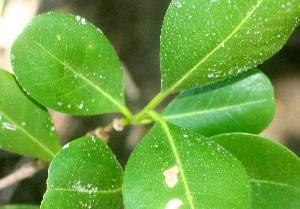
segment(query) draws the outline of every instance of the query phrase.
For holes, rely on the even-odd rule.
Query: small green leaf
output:
[[[254,208],[270,208],[274,209],[293,208],[300,208],[300,159],[293,153],[285,147],[271,140],[258,136],[247,134],[225,134],[216,136],[210,138],[228,150],[238,158],[247,170],[252,185],[254,204]]]
[[[107,209],[119,208],[122,198],[122,186],[123,170],[110,149],[104,142],[99,139],[92,137],[82,137],[64,146],[64,147],[56,156],[51,163],[49,170],[49,176],[47,182],[47,191],[42,202],[41,209],[58,209],[100,208],[109,208]]]
[[[73,15],[58,13],[44,14],[32,19],[15,41],[12,47],[11,54],[11,63],[17,79],[20,83],[33,98],[45,106],[60,112],[81,115],[91,115],[112,112],[121,112],[128,114],[126,107],[124,107],[124,93],[123,78],[119,60],[111,44],[102,33],[102,32],[84,19]]]
[[[255,69],[252,69],[237,76],[205,86],[183,92],[161,113],[165,120],[174,124],[191,130],[208,137],[219,134],[233,132],[259,133],[267,127],[273,119],[275,112],[275,105],[273,88],[268,78],[261,72]]]
[[[162,29],[161,40],[161,60],[162,92],[176,92],[189,89],[194,88],[224,79],[235,75],[255,66],[275,54],[283,45],[299,23],[300,9],[298,0],[285,1],[249,0],[229,0],[218,1],[214,0],[210,1],[204,0],[173,0],[166,14]]]
[[[224,209],[241,208],[252,208],[252,193],[248,175],[239,161],[232,155],[222,147],[210,140],[202,136],[168,123],[156,123],[152,129],[146,134],[134,150],[129,159],[124,176],[123,192],[125,208],[131,209],[148,208],[166,208],[167,204],[172,200],[177,204],[182,203],[180,208],[220,208]],[[174,181],[167,179],[167,177],[173,177]],[[170,170],[169,174],[165,173]],[[178,182],[175,181],[177,176]]]
[[[20,87],[12,74],[0,69],[0,76],[1,80],[0,85],[0,122],[1,126],[0,131],[0,148],[15,153],[43,159],[51,161],[55,155],[61,148],[60,142],[51,118],[46,108],[42,106],[30,98]]]
[[[0,209],[40,209],[40,206],[34,205],[27,205],[23,204],[25,205],[10,205],[0,206]]]

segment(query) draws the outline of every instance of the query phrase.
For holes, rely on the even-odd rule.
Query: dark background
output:
[[[38,10],[38,14],[50,11],[59,11],[82,16],[101,29],[111,42],[120,58],[123,66],[131,78],[126,87],[132,90],[133,95],[127,97],[127,106],[135,113],[141,110],[160,90],[160,74],[159,51],[160,31],[165,13],[171,0],[145,0],[141,1],[131,0],[43,0]],[[268,75],[275,87],[275,96],[278,100],[277,112],[273,124],[262,134],[287,146],[299,155],[300,139],[300,99],[299,95],[300,89],[300,39],[299,27],[281,51],[258,67]],[[40,204],[46,187],[47,170],[42,170],[32,178],[25,180],[5,189],[0,192],[0,205],[21,203]],[[61,139],[63,144],[69,141],[82,136],[88,131],[99,126],[104,126],[112,121],[116,115],[77,117],[52,113]],[[109,145],[124,167],[132,149],[137,142],[148,130],[150,126],[139,126],[137,127],[126,127],[123,132],[112,132]],[[0,178],[12,172],[30,159],[0,150]]]

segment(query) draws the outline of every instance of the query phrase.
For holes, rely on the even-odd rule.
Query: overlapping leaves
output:
[[[42,106],[30,98],[20,87],[12,74],[0,69],[0,76],[1,80],[0,85],[0,123],[2,127],[0,129],[0,147],[4,150],[23,155],[32,156],[32,157],[41,158],[51,161],[55,155],[61,148],[60,142],[51,118],[46,108]]]
[[[183,129],[171,124],[162,122],[162,124],[157,122],[151,130],[144,136],[142,140],[133,151],[127,164],[124,176],[123,193],[125,207],[129,209],[150,208],[167,208],[167,205],[176,204],[172,207],[183,205],[178,208],[252,208],[252,195],[250,183],[246,172],[241,164],[233,155],[217,144],[205,137]]]
[[[270,208],[274,209],[291,208],[300,208],[300,159],[293,153],[285,147],[271,140],[258,136],[247,134],[235,133],[237,134],[225,134],[212,137],[210,138],[228,150],[239,159],[247,171],[250,178],[253,191],[254,208]]]

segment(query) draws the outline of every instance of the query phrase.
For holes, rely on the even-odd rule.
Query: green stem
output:
[[[160,114],[153,110],[148,110],[147,115],[148,115],[155,121],[159,121],[165,129],[167,126],[166,122],[162,117]]]
[[[141,121],[143,121],[147,115],[147,112],[151,109],[155,109],[172,91],[172,89],[168,89],[167,91],[163,92],[161,92],[153,98],[143,110],[137,114],[136,115],[134,119],[133,124],[137,125],[138,124],[147,124]],[[150,123],[154,121],[149,122]]]
[[[126,125],[128,125],[132,123],[133,117],[133,116],[131,112],[126,106],[120,105],[119,108],[121,112],[125,115],[127,120]],[[123,125],[123,121],[122,119],[122,123]]]

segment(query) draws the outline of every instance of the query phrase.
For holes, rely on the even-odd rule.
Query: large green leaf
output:
[[[38,158],[42,158],[51,161],[55,155],[61,148],[60,142],[51,118],[46,108],[42,106],[30,98],[20,87],[12,74],[0,69],[0,76],[1,80],[0,85],[0,122],[2,126],[0,129],[0,148],[12,152],[23,155],[26,155]]]
[[[112,112],[126,111],[124,105],[124,89],[122,72],[118,58],[112,46],[101,31],[88,22],[83,18],[67,14],[55,13],[47,13],[32,19],[15,41],[12,47],[11,54],[11,63],[17,78],[21,85],[32,97],[45,106],[61,112],[82,115],[88,115]]]
[[[123,170],[110,149],[104,142],[99,139],[92,137],[83,137],[64,146],[62,150],[58,153],[51,163],[49,169],[49,176],[47,182],[47,191],[42,202],[41,209],[54,209],[99,208],[106,208],[108,209],[119,208],[122,198],[122,186]]]
[[[261,72],[255,69],[252,69],[237,76],[202,87],[185,91],[179,96],[161,113],[165,120],[181,127],[189,129],[206,136],[211,136],[223,133],[236,132],[259,133],[270,124],[275,114],[275,105],[273,88],[268,78]]]
[[[41,206],[33,205],[27,205],[23,204],[25,205],[10,205],[0,206],[0,209],[39,209],[40,207]]]
[[[266,0],[225,0],[221,1],[213,0],[173,0],[166,14],[162,29],[161,40],[161,57],[162,91],[178,91],[190,89],[230,77],[254,66],[269,58],[281,48],[297,25],[299,24],[300,16],[300,2],[297,0],[286,1]]]
[[[236,158],[223,148],[212,141],[202,136],[168,123],[156,123],[152,129],[146,134],[134,150],[129,159],[124,176],[123,192],[125,208],[129,209],[150,208],[164,208],[173,201],[175,205],[181,203],[180,209],[188,208],[220,208],[224,209],[241,208],[252,208],[252,192],[248,176],[242,165]],[[165,176],[178,178],[178,182],[166,179]],[[167,170],[171,171],[169,175],[163,174]],[[174,206],[169,208],[178,208]]]
[[[254,208],[291,209],[300,208],[300,159],[293,153],[282,145],[268,139],[258,136],[246,134],[225,134],[212,137],[211,139],[219,144],[228,150],[240,160],[246,169],[250,178],[253,190]]]

